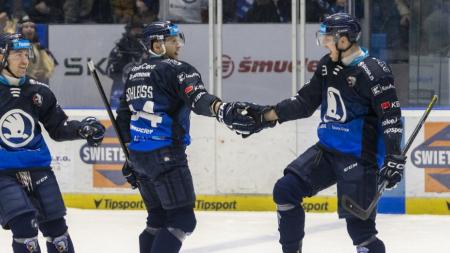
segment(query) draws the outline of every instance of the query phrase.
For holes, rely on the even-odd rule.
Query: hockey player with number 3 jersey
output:
[[[368,220],[361,220],[347,212],[339,204],[342,195],[347,195],[365,209],[373,199],[380,179],[387,179],[389,183],[387,188],[392,188],[401,180],[406,159],[401,153],[400,145],[403,133],[400,105],[396,93],[394,78],[389,67],[382,61],[369,55],[367,50],[356,44],[361,32],[360,24],[348,14],[340,13],[326,17],[317,34],[318,45],[327,48],[330,52],[321,59],[311,80],[302,87],[294,97],[284,100],[273,106],[262,106],[248,103],[248,113],[257,120],[252,134],[279,123],[311,116],[316,109],[320,107],[321,122],[317,130],[319,142],[308,149],[288,165],[284,172],[284,176],[275,183],[273,197],[277,207],[279,222],[280,242],[285,253],[301,252],[304,233],[305,213],[301,205],[303,198],[310,197],[337,183],[338,207],[339,218],[346,218],[348,232],[358,253],[385,253],[384,243],[376,237],[377,233],[375,226],[375,211]]]
[[[117,122],[130,152],[130,160],[124,164],[123,173],[129,183],[135,188],[139,188],[148,212],[147,227],[139,236],[140,253],[175,253],[179,251],[186,236],[193,232],[196,222],[194,213],[195,195],[192,179],[186,158],[185,147],[190,144],[189,130],[190,126],[190,112],[205,116],[213,117],[233,130],[243,134],[249,134],[254,125],[254,121],[250,116],[241,115],[245,108],[239,103],[224,103],[217,97],[208,93],[202,81],[200,73],[188,63],[177,60],[179,51],[184,42],[184,36],[175,24],[168,22],[155,22],[145,27],[143,32],[145,43],[152,57],[143,63],[132,68],[128,76],[118,110]]]
[[[47,85],[36,81],[25,75],[28,67],[31,55],[31,46],[30,41],[21,38],[21,34],[9,34],[1,33],[0,38],[0,174],[0,223],[4,229],[11,229],[13,237],[12,247],[14,253],[41,253],[37,238],[39,229],[46,238],[47,253],[73,253],[74,249],[68,230],[65,219],[66,210],[59,187],[54,174],[50,167],[51,156],[42,134],[40,123],[44,126],[51,138],[57,141],[86,139],[89,145],[98,146],[102,141],[106,129],[94,117],[88,117],[81,121],[69,120]]]

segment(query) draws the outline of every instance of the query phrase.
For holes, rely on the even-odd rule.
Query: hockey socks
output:
[[[16,217],[9,221],[8,225],[11,229],[13,234],[13,238],[12,247],[14,253],[41,253],[40,248],[38,242],[38,227],[34,212],[29,212]]]
[[[162,252],[167,253],[178,253],[182,245],[182,243],[180,239],[173,234],[175,233],[169,232],[168,228],[164,228],[159,231],[159,232],[155,238],[154,238],[152,247],[150,252],[153,253],[158,253]]]
[[[301,252],[301,243],[304,236],[304,232],[305,214],[304,210],[300,207],[295,207],[295,208],[284,211],[278,206],[278,215],[279,223],[280,241],[284,253],[288,253]]]
[[[147,227],[140,235],[139,237],[140,253],[150,253],[152,248],[153,242],[156,236],[160,229],[161,228],[157,228]]]

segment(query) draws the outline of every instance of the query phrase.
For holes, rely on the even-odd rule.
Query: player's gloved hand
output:
[[[130,185],[131,185],[132,189],[136,189],[139,185],[136,175],[129,161],[126,161],[123,166],[122,169],[122,173],[125,178]]]
[[[105,128],[95,117],[87,117],[80,122],[81,124],[78,130],[78,133],[80,137],[87,140],[88,145],[93,146],[99,146],[104,138]]]
[[[379,183],[381,183],[385,178],[388,182],[386,188],[389,189],[394,187],[401,181],[403,174],[406,161],[406,157],[401,155],[387,155],[385,158],[384,163],[380,171]]]
[[[248,135],[243,135],[244,139],[245,138],[266,128],[271,128],[275,126],[277,122],[278,121],[267,121],[264,116],[265,113],[273,109],[275,107],[271,106],[264,106],[252,103],[245,103],[247,112],[255,121],[255,127],[253,131]]]
[[[239,134],[251,134],[255,127],[255,120],[247,114],[246,110],[247,106],[246,103],[236,102],[229,103],[223,103],[220,105],[216,115],[217,120],[222,123],[226,125],[231,129],[235,131]]]

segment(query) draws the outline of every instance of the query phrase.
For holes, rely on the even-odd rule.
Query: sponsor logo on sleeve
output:
[[[375,96],[376,96],[386,91],[391,89],[395,89],[395,86],[391,83],[387,84],[389,85],[382,85],[378,84],[374,86],[371,88],[372,92],[374,95]]]
[[[392,102],[386,101],[382,103],[381,104],[380,106],[382,110],[394,109],[395,108],[400,108],[400,103],[399,101],[395,101],[391,103]]]
[[[177,75],[177,80],[178,78],[179,83],[181,83],[185,80],[191,78],[197,77],[200,78],[200,74],[196,72],[187,74],[188,73],[182,72],[181,73]]]
[[[403,129],[401,128],[386,128],[388,129],[384,130],[384,134],[392,134],[403,133]]]
[[[386,110],[390,108],[391,107],[391,103],[388,101],[386,101],[382,103],[381,104],[380,106],[382,110]]]
[[[194,90],[194,87],[191,85],[187,87],[184,89],[185,94],[188,94]]]
[[[383,128],[384,126],[396,124],[398,121],[398,119],[396,118],[393,118],[389,119],[385,119],[382,123]]]
[[[381,87],[378,83],[377,85],[373,86],[371,89],[374,96],[376,96],[382,93]]]

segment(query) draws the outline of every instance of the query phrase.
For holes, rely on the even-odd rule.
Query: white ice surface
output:
[[[278,240],[276,213],[272,212],[197,212],[198,223],[195,232],[185,240],[181,253],[264,253],[281,252]],[[74,241],[76,253],[113,253],[138,252],[138,235],[144,228],[146,215],[144,211],[109,211],[69,209],[67,218],[69,227],[69,231]],[[401,253],[450,252],[450,216],[414,215],[378,215],[377,222],[379,236],[386,244],[388,253]],[[306,214],[306,233],[303,252],[308,253],[352,253],[356,252],[347,234],[344,221],[338,220],[336,214]],[[0,253],[11,253],[11,231],[0,230]],[[40,235],[40,243],[45,253],[45,242]]]

